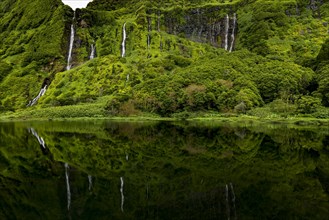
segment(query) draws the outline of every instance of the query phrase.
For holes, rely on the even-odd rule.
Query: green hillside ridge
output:
[[[73,11],[58,0],[48,0],[47,4],[39,0],[33,0],[28,3],[22,0],[10,1],[0,2],[0,110],[4,115],[15,111],[17,115],[29,117],[61,117],[126,116],[151,114],[166,117],[186,117],[197,114],[246,114],[259,117],[289,117],[299,115],[306,115],[319,118],[329,118],[329,1],[294,0],[290,1],[239,0],[227,1],[172,1],[168,0],[160,1],[115,1],[93,0],[86,9],[77,9],[75,20],[73,20]],[[72,56],[72,70],[65,71],[70,35],[70,27],[73,22],[75,29],[75,38]],[[33,99],[46,84],[49,88],[34,107],[27,107],[28,102]],[[127,35],[125,57],[121,56],[124,23]],[[96,46],[96,58],[89,61],[92,44]]]

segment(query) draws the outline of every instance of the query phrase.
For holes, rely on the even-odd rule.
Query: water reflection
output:
[[[88,188],[90,192],[92,188],[92,176],[90,175],[88,175],[88,181],[89,185]]]
[[[28,132],[31,132],[37,139],[41,147],[42,146],[45,150],[46,148],[45,143],[43,138],[39,136],[37,132],[32,128],[27,129],[30,131]]]
[[[121,211],[124,212],[124,207],[123,209],[124,205],[124,181],[123,177],[120,177],[121,187],[120,186],[121,200]]]
[[[0,219],[63,219],[67,218],[78,219],[270,219],[326,219],[329,213],[329,128],[281,126],[277,125],[262,126],[207,123],[149,122],[129,123],[102,121],[76,122],[0,123],[0,200],[1,206]]]
[[[69,173],[69,166],[66,162],[65,164],[65,175],[66,183],[67,199],[67,209],[70,210],[71,200],[71,192],[70,188]]]

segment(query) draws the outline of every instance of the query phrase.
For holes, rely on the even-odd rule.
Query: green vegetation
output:
[[[64,71],[66,62],[73,11],[58,0],[48,0],[47,4],[43,1],[37,0],[27,3],[21,0],[13,1],[6,0],[0,3],[0,98],[0,113],[32,117],[36,114],[40,117],[101,117],[152,115],[164,117],[187,118],[196,115],[218,114],[223,115],[249,115],[263,118],[280,117],[284,118],[305,116],[320,118],[328,118],[329,114],[329,40],[328,36],[329,2],[300,0],[280,1],[246,0],[172,1],[135,0],[115,1],[94,0],[86,9],[76,10],[75,35],[72,64],[74,68],[69,71]],[[232,39],[233,32],[232,21],[233,13],[236,13],[237,23],[232,54],[222,48],[225,41],[226,14],[230,17],[228,39],[229,44]],[[41,98],[36,106],[27,109],[28,102],[33,99],[44,85],[49,85],[46,95]],[[127,41],[125,57],[121,58],[122,28],[126,22]],[[96,58],[89,61],[92,44],[96,45]]]

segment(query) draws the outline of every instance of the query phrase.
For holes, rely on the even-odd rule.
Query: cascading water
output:
[[[126,161],[130,160],[129,159],[129,155],[127,153],[126,155]]]
[[[120,177],[121,185],[120,189],[121,197],[121,211],[124,212],[124,192],[123,194],[124,186],[124,181],[123,177]]]
[[[44,95],[47,89],[47,85],[45,85],[40,91],[38,95],[34,99],[29,102],[27,106],[31,106],[35,105],[40,98]]]
[[[69,50],[67,62],[67,66],[66,69],[69,70],[71,69],[72,54],[74,41],[74,37],[75,33],[74,29],[74,25],[72,23],[71,28],[71,32],[70,39]]]
[[[226,17],[225,32],[224,47],[225,50],[228,50],[228,38],[229,24],[229,17],[227,13]]]
[[[123,28],[123,33],[122,48],[122,52],[121,57],[124,57],[125,56],[126,48],[126,44],[125,46],[126,42],[126,31],[125,26],[126,28],[126,23],[124,23]]]
[[[233,52],[232,51],[234,45],[235,37],[236,22],[236,13],[234,13],[233,20],[233,27],[231,37],[231,43],[230,47],[229,52]]]
[[[69,166],[66,162],[65,165],[65,174],[66,180],[67,196],[67,209],[70,210],[71,196],[70,186],[69,179]]]
[[[74,12],[73,23],[71,25],[71,30],[70,39],[69,50],[68,54],[67,65],[66,69],[69,70],[71,69],[72,54],[74,42],[74,34],[75,36],[74,23],[73,25],[75,18],[75,10]]]
[[[29,130],[37,139],[40,145],[45,149],[46,149],[45,142],[43,138],[39,136],[37,132],[32,128],[29,129]]]
[[[96,46],[93,44],[91,44],[91,51],[89,59],[90,59],[90,60],[95,58],[95,52]]]

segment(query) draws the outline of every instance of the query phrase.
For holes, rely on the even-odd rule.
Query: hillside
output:
[[[150,113],[162,116],[184,116],[194,113],[235,113],[259,116],[277,115],[285,117],[298,114],[310,114],[314,117],[329,118],[329,0],[289,0],[285,1],[243,0],[174,1],[170,0],[157,1],[151,0],[138,1],[132,0],[95,0],[89,4],[87,8],[74,12],[59,0],[32,0],[28,2],[21,0],[5,0],[0,3],[0,112],[38,111],[49,117],[52,111],[62,106],[64,113],[52,116],[65,117],[80,109],[76,116],[108,116],[119,115],[124,116]]]

